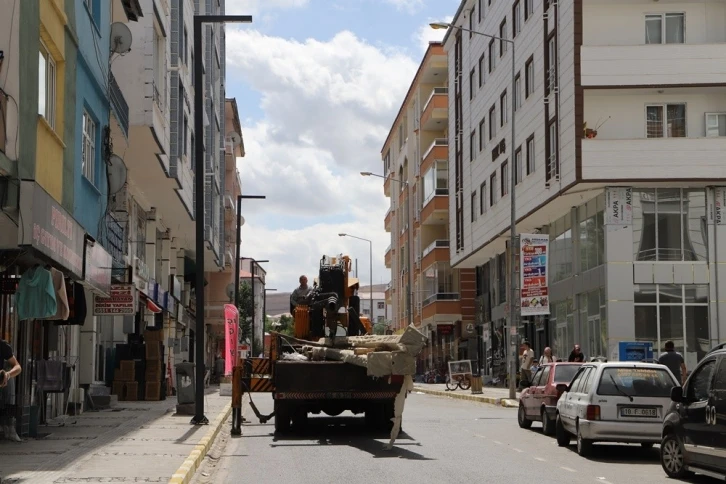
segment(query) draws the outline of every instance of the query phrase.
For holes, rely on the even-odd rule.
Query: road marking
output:
[[[597,477],[598,482],[605,484],[612,484],[608,481],[607,481],[605,477]]]
[[[486,436],[478,434],[474,434],[475,437],[479,438],[486,439]]]
[[[502,442],[494,440],[493,442],[496,444],[501,445],[502,445]]]
[[[573,469],[568,467],[561,466],[560,468],[567,471],[575,473],[577,471]]]
[[[535,461],[536,460],[543,462],[547,462],[545,461],[547,460],[539,457],[535,457]]]
[[[511,448],[515,451],[519,453],[522,453],[523,451],[517,448]]]

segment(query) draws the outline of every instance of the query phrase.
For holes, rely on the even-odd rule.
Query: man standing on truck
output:
[[[290,297],[290,311],[291,315],[294,315],[294,311],[296,306],[304,302],[310,294],[312,290],[308,285],[308,280],[305,275],[301,275],[299,279],[300,286],[293,291]]]

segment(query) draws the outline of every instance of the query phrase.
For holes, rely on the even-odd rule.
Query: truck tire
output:
[[[365,412],[366,427],[370,430],[390,432],[393,427],[394,409],[394,401],[386,402],[371,402]]]
[[[278,400],[276,400],[274,404],[275,422],[275,433],[285,433],[289,432],[291,425],[291,418],[289,406],[285,403]]]

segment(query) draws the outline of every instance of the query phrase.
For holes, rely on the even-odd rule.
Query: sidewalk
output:
[[[413,390],[427,394],[452,398],[496,405],[500,405],[504,407],[518,407],[519,393],[518,391],[515,400],[509,399],[509,389],[496,387],[484,387],[481,394],[472,394],[470,389],[465,391],[458,388],[454,391],[446,391],[446,384],[434,384],[416,383]]]
[[[96,412],[86,412],[77,417],[67,416],[63,426],[57,426],[63,419],[37,427],[41,438],[28,439],[20,443],[0,441],[0,454],[4,457],[0,472],[2,483],[49,483],[152,482],[168,483],[181,466],[192,473],[205,454],[213,431],[217,431],[230,412],[231,397],[220,397],[217,385],[207,389],[205,400],[205,414],[211,425],[190,426],[191,416],[175,416],[176,396],[161,401],[118,402],[115,408]],[[172,482],[185,482],[192,476],[179,476]]]

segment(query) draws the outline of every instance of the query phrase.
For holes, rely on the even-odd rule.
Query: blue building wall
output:
[[[106,164],[103,159],[104,130],[109,126],[110,107],[108,91],[109,59],[111,19],[111,2],[107,0],[91,0],[91,10],[87,5],[85,0],[66,0],[75,2],[76,28],[79,43],[77,59],[76,80],[77,89],[75,119],[76,130],[75,145],[76,160],[74,174],[74,216],[91,236],[98,239],[101,221],[105,219],[108,190]],[[88,113],[95,123],[95,154],[94,159],[95,173],[92,180],[87,179],[83,173],[82,161],[83,153],[83,111]]]

